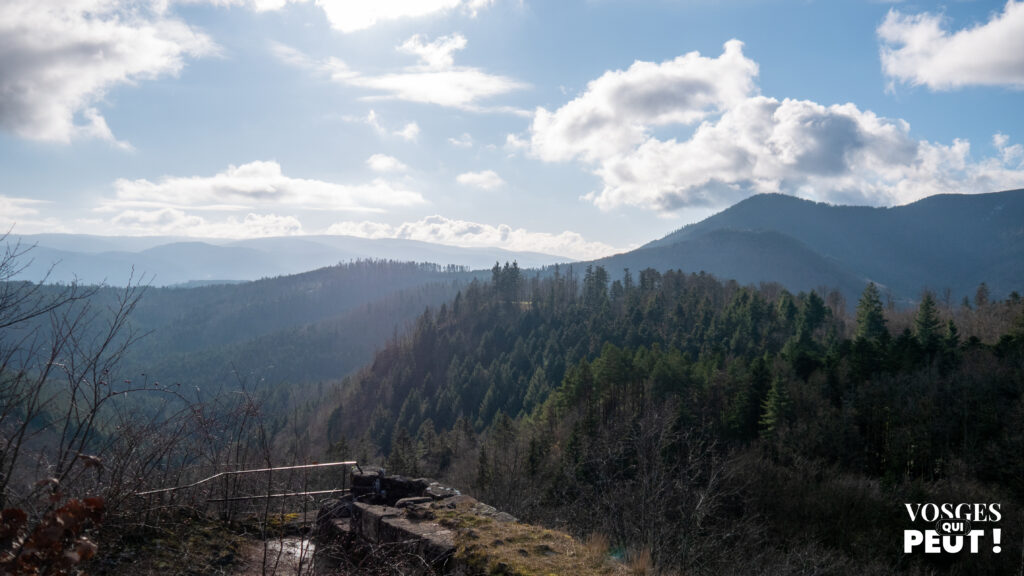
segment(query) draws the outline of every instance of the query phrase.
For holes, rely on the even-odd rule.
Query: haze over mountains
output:
[[[115,238],[56,235],[23,238],[38,245],[29,254],[35,259],[28,271],[40,278],[57,255],[61,260],[50,280],[108,281],[113,286],[128,279],[130,268],[157,274],[132,318],[136,331],[149,334],[125,358],[130,371],[146,372],[165,381],[190,382],[203,388],[230,380],[243,371],[271,381],[314,382],[340,378],[371,360],[373,352],[404,333],[411,322],[428,307],[436,310],[476,279],[489,282],[494,261],[518,260],[522,269],[555,262],[555,257],[483,249],[475,250],[400,240],[370,240],[346,237],[265,238],[217,244],[173,238]],[[851,309],[869,279],[898,301],[914,302],[926,286],[940,297],[948,286],[954,305],[985,281],[996,299],[1024,289],[1024,190],[988,194],[936,196],[907,206],[888,208],[832,206],[780,195],[759,195],[633,251],[591,262],[571,263],[573,276],[581,280],[587,266],[602,265],[613,279],[629,267],[635,279],[643,269],[701,271],[744,284],[777,282],[794,292],[839,288]],[[262,276],[258,281],[201,286],[203,280],[242,280]],[[466,263],[461,267],[410,264],[428,260]],[[113,303],[119,290],[107,287],[101,293]],[[161,285],[192,281],[189,289]],[[288,274],[304,267],[317,270]],[[347,259],[355,262],[323,267]],[[539,273],[526,271],[525,280]]]
[[[40,281],[49,273],[48,282],[70,282],[77,279],[79,283],[125,285],[134,270],[136,280],[143,273],[155,287],[190,283],[199,284],[224,281],[246,281],[304,272],[353,260],[378,259],[452,264],[477,269],[489,268],[497,261],[518,261],[522,267],[536,267],[557,262],[568,262],[567,258],[531,252],[516,252],[495,248],[466,248],[402,239],[370,239],[347,236],[314,236],[258,238],[243,240],[203,239],[172,237],[111,237],[65,234],[20,235],[23,246],[34,246],[27,256],[32,260],[17,279]]]
[[[614,278],[628,268],[635,273],[643,269],[701,271],[745,284],[776,281],[794,292],[836,287],[852,302],[871,280],[897,301],[915,301],[925,287],[941,295],[947,288],[955,300],[972,294],[981,282],[987,283],[994,297],[1003,297],[1024,286],[1024,189],[986,194],[933,196],[908,205],[888,208],[828,205],[779,194],[756,195],[700,222],[685,227],[635,250],[586,263],[604,266]],[[463,248],[410,240],[325,236],[280,237],[230,241],[163,237],[107,237],[51,234],[21,237],[22,243],[36,246],[30,253],[33,260],[19,278],[40,281],[53,264],[49,281],[124,284],[132,270],[152,276],[154,286],[223,281],[244,281],[298,273],[351,260],[386,259],[460,265],[473,269],[488,269],[496,262],[517,261],[522,269],[570,261],[556,256],[488,248]]]

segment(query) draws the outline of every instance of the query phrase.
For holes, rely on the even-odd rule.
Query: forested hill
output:
[[[130,318],[134,331],[146,335],[130,348],[123,364],[126,374],[146,373],[148,378],[166,383],[180,382],[203,388],[233,382],[240,377],[261,380],[277,385],[339,378],[369,361],[375,351],[426,309],[451,299],[475,274],[459,267],[377,260],[366,260],[319,269],[306,273],[251,282],[190,288],[148,288]],[[116,288],[104,288],[99,296],[113,300],[121,290]]]
[[[626,267],[636,270],[649,266],[662,270],[677,268],[689,271],[706,271],[723,278],[734,278],[743,283],[778,282],[793,290],[808,290],[824,286],[840,289],[849,296],[856,296],[870,280],[901,301],[917,301],[923,288],[942,294],[947,287],[956,301],[972,294],[979,282],[986,282],[995,296],[1004,297],[1024,283],[1024,189],[987,194],[937,195],[903,206],[880,208],[829,205],[778,194],[756,195],[700,222],[685,227],[640,249],[595,262],[614,272]]]
[[[420,316],[411,332],[378,353],[371,365],[343,383],[333,398],[322,399],[314,422],[326,422],[326,430],[309,430],[313,439],[326,432],[331,454],[383,459],[392,472],[445,478],[523,519],[563,526],[581,535],[598,533],[618,546],[649,555],[661,569],[706,574],[793,573],[878,574],[958,570],[965,574],[1005,573],[1018,565],[1019,543],[1005,545],[1002,554],[903,556],[900,543],[907,521],[900,502],[1001,502],[1004,518],[1019,519],[1024,488],[1024,305],[1018,293],[997,301],[980,285],[967,306],[946,306],[927,293],[917,310],[887,310],[874,284],[860,296],[855,315],[848,315],[835,294],[791,293],[777,285],[746,287],[708,275],[646,270],[613,282],[605,269],[590,267],[581,275],[524,276],[514,269],[494,268],[491,282],[472,282],[451,302]],[[1005,531],[1022,529],[1013,519]]]

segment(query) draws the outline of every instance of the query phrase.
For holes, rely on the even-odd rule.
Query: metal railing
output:
[[[239,470],[223,471],[185,485],[136,492],[135,496],[147,498],[148,503],[147,510],[154,507],[154,499],[158,500],[158,507],[188,506],[209,511],[211,505],[219,504],[222,519],[230,521],[239,516],[250,515],[266,517],[269,509],[269,499],[279,500],[281,513],[308,510],[313,497],[348,493],[348,467],[360,468],[356,461],[333,462]],[[261,508],[257,508],[257,501],[267,501]],[[340,475],[336,473],[336,468],[343,468]],[[249,506],[240,505],[249,501]],[[253,480],[258,474],[263,476]]]

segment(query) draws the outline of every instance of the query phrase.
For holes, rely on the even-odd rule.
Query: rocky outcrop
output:
[[[318,520],[318,538],[331,540],[352,539],[375,546],[391,546],[406,554],[413,554],[426,561],[433,569],[443,572],[453,572],[458,562],[454,557],[457,549],[454,526],[450,520],[460,514],[471,514],[501,522],[515,522],[514,517],[430,479],[385,475],[383,470],[378,468],[363,468],[352,472],[351,494],[345,498],[329,502],[321,510]]]
[[[354,549],[361,547],[387,551],[390,555],[416,558],[419,564],[408,568],[409,573],[480,574],[571,574],[589,575],[622,573],[622,567],[609,560],[603,551],[594,553],[567,534],[521,523],[513,516],[429,479],[385,475],[382,469],[365,468],[353,471],[351,495],[329,502],[319,512],[317,537],[321,544],[340,543]]]

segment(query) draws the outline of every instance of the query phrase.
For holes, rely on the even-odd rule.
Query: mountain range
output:
[[[874,282],[897,301],[916,301],[925,288],[942,295],[948,288],[953,299],[974,294],[980,283],[985,282],[993,296],[1001,298],[1024,287],[1024,189],[993,193],[962,195],[946,194],[932,196],[904,206],[888,207],[835,206],[778,194],[756,195],[704,220],[687,226],[630,252],[595,261],[614,274],[627,267],[635,271],[650,267],[661,270],[705,271],[723,279],[734,279],[743,284],[775,281],[794,291],[836,287],[848,297],[856,297],[868,282]]]
[[[518,261],[522,267],[536,267],[557,262],[569,262],[567,258],[532,252],[516,252],[495,248],[465,248],[405,239],[370,239],[347,236],[330,236],[272,237],[241,240],[201,239],[173,237],[114,237],[68,234],[40,234],[8,238],[9,243],[20,241],[23,248],[32,247],[17,279],[48,282],[123,285],[131,278],[143,276],[154,286],[188,285],[192,286],[218,282],[238,282],[300,273],[349,261],[373,259],[426,262],[480,269],[490,268],[497,261]]]
[[[1024,288],[1024,189],[992,193],[963,195],[942,194],[897,207],[836,206],[779,194],[755,195],[698,223],[691,224],[631,251],[584,263],[603,266],[614,278],[628,268],[635,273],[643,269],[701,271],[744,284],[776,282],[795,292],[836,288],[853,302],[869,281],[878,284],[887,296],[899,302],[915,302],[925,288],[957,300],[972,295],[982,281],[997,299]],[[488,269],[496,262],[518,261],[521,268],[534,268],[570,260],[553,255],[488,248],[464,248],[403,239],[370,239],[341,236],[307,236],[233,240],[187,239],[171,237],[115,237],[47,234],[20,237],[23,246],[33,245],[30,262],[17,278],[38,281],[48,276],[50,282],[125,284],[131,275],[143,275],[155,286],[181,285],[194,286],[213,282],[244,281],[294,274],[361,258],[454,264],[474,269]]]

